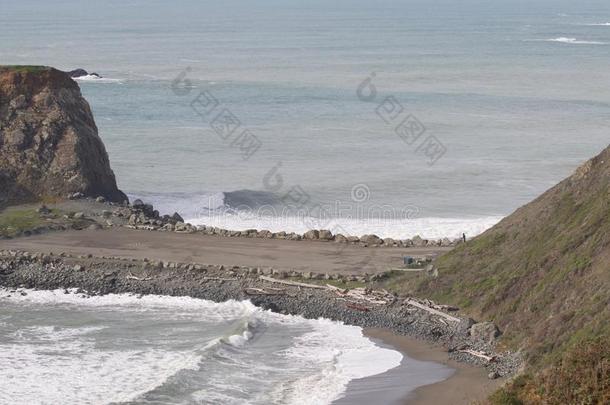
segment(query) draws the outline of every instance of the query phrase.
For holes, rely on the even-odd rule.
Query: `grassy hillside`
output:
[[[421,279],[411,287],[418,294],[455,304],[482,319],[492,319],[505,332],[500,343],[512,349],[525,348],[532,376],[525,376],[495,400],[501,403],[562,403],[551,400],[559,389],[578,389],[579,385],[594,384],[608,402],[585,396],[561,397],[572,403],[610,403],[610,365],[608,345],[610,341],[610,147],[582,166],[571,176],[529,204],[523,207],[480,236],[438,259],[439,277]],[[578,376],[578,370],[594,370],[600,367],[602,371],[586,376]],[[585,366],[574,362],[579,356],[591,363]],[[552,385],[548,380],[550,374],[556,377]],[[570,366],[575,374],[570,377]]]

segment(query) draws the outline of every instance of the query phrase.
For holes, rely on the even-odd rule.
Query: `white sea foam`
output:
[[[0,299],[5,299],[23,304],[54,305],[62,304],[83,307],[96,307],[102,309],[114,311],[122,310],[135,311],[152,311],[162,309],[170,309],[175,314],[180,314],[180,310],[189,312],[198,311],[205,312],[207,316],[217,319],[234,319],[245,318],[259,309],[248,301],[237,301],[231,300],[221,303],[187,297],[159,296],[155,295],[111,294],[95,296],[88,296],[84,298],[73,289],[68,290],[68,295],[62,290],[26,290],[26,295],[15,294],[6,289],[0,288]]]
[[[582,45],[606,45],[606,42],[596,41],[579,40],[575,38],[571,37],[556,37],[558,38],[540,39],[531,40],[529,41],[544,42],[554,42],[567,44]]]
[[[87,82],[106,83],[121,83],[124,81],[121,79],[107,78],[89,74],[89,75],[72,78],[77,81]]]
[[[101,350],[97,348],[93,339],[89,338],[90,334],[99,331],[103,327],[59,328],[52,326],[26,327],[14,333],[8,344],[0,340],[0,358],[3,365],[0,369],[0,403],[62,404],[102,404],[132,400],[156,387],[180,370],[196,368],[201,358],[191,352],[155,350]],[[49,304],[66,301],[67,296],[73,304],[76,300],[88,301],[71,294],[65,295],[60,291],[27,291],[27,298],[17,294],[8,299],[6,290],[0,290],[0,303],[4,300]],[[60,295],[66,298],[60,300]]]
[[[610,22],[605,22],[607,23],[598,23],[586,24],[584,25],[591,26],[610,26]]]
[[[0,303],[19,304],[20,311],[27,310],[28,306],[47,309],[56,306],[68,311],[122,311],[155,313],[165,311],[173,317],[185,311],[198,318],[239,321],[237,329],[229,336],[209,339],[203,350],[230,344],[238,357],[231,358],[231,362],[249,361],[257,363],[241,363],[255,375],[257,366],[265,376],[265,360],[248,358],[248,347],[260,323],[268,327],[283,330],[290,327],[306,331],[294,338],[288,348],[276,354],[291,364],[293,378],[285,379],[273,385],[271,396],[275,403],[294,404],[328,404],[342,396],[350,380],[382,373],[401,364],[402,356],[399,352],[379,347],[362,335],[361,328],[323,319],[310,320],[297,316],[288,316],[261,310],[248,301],[218,303],[186,297],[150,296],[140,297],[128,294],[113,294],[86,298],[72,290],[66,295],[63,290],[47,291],[23,290],[25,295],[11,293],[5,289],[0,289]],[[183,370],[196,370],[202,365],[202,348],[166,349],[165,345],[160,347],[110,348],[99,348],[94,336],[97,332],[112,333],[111,326],[64,327],[60,328],[46,325],[22,328],[7,342],[0,341],[0,358],[6,367],[0,368],[0,403],[39,403],[42,397],[46,403],[85,404],[100,404],[133,400],[156,389]],[[225,376],[225,382],[214,380],[216,390],[195,392],[194,396],[206,400],[227,394],[224,403],[241,403],[229,395],[232,389],[230,376]],[[226,390],[221,386],[228,383]]]
[[[420,217],[417,207],[412,207],[413,212],[390,210],[390,218],[373,216],[367,211],[360,215],[356,212],[350,217],[337,217],[325,219],[309,216],[305,212],[298,216],[289,214],[283,215],[282,204],[277,204],[278,198],[270,193],[243,190],[229,193],[189,194],[178,193],[162,195],[158,194],[130,195],[130,199],[141,198],[146,202],[150,202],[162,213],[178,212],[188,222],[194,225],[204,225],[239,231],[248,229],[269,230],[273,232],[287,231],[302,234],[311,229],[329,229],[335,233],[359,236],[367,234],[375,234],[383,238],[387,237],[401,239],[410,238],[416,235],[429,239],[458,238],[464,233],[469,237],[477,235],[499,222],[503,217],[498,215],[463,217]]]
[[[283,353],[295,361],[310,361],[314,358],[316,363],[321,363],[325,366],[316,373],[305,375],[293,382],[287,394],[283,398],[284,403],[299,405],[330,403],[343,395],[350,380],[380,374],[400,365],[403,357],[399,352],[393,350],[381,348],[363,336],[361,328],[343,325],[339,328],[337,323],[327,320],[316,320],[314,324],[315,330],[295,339],[293,347]]]
[[[416,235],[429,239],[452,238],[458,238],[464,233],[469,237],[477,235],[499,222],[503,218],[499,216],[492,216],[469,218],[452,218],[430,217],[407,219],[368,219],[338,218],[327,220],[322,220],[318,218],[257,216],[246,216],[239,214],[225,213],[208,217],[186,217],[185,221],[195,225],[213,226],[225,229],[236,230],[256,229],[260,230],[265,229],[274,232],[286,231],[302,234],[311,229],[329,229],[335,233],[360,236],[367,234],[375,234],[383,238],[389,237],[399,239],[411,238]]]

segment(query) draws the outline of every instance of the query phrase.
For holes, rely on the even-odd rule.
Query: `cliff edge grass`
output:
[[[38,73],[52,69],[47,66],[35,65],[0,65],[0,71],[11,71],[27,73]]]
[[[484,233],[439,258],[437,262],[438,277],[405,280],[399,288],[436,300],[454,304],[476,317],[493,320],[504,331],[500,345],[513,350],[524,350],[528,366],[521,376],[491,398],[493,403],[504,404],[605,404],[610,403],[610,266],[610,146],[597,156],[578,168],[574,174],[518,210]]]
[[[78,85],[67,73],[45,66],[12,65],[14,66],[0,66],[0,207],[43,200],[50,198],[65,198],[69,195],[77,193],[92,197],[103,196],[109,201],[122,202],[128,198],[119,190],[103,143],[99,136],[89,105],[82,95]]]

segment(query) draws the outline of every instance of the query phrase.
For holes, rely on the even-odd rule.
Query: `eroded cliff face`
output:
[[[89,105],[83,97],[77,84],[65,73],[49,67],[0,67],[0,204],[34,201],[50,197],[64,198],[78,192],[91,197],[103,196],[109,201],[122,202],[128,198],[117,187],[114,174],[111,170],[107,153],[98,133]]]

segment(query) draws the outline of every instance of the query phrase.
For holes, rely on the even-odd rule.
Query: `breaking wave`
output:
[[[125,402],[141,404],[164,403],[186,404],[195,402],[237,404],[246,402],[256,404],[328,404],[342,396],[351,380],[383,373],[401,364],[402,356],[399,352],[378,346],[363,335],[361,328],[323,319],[310,320],[297,316],[283,315],[263,310],[246,301],[213,302],[194,298],[147,295],[113,294],[101,296],[85,296],[73,290],[38,291],[25,289],[17,292],[0,288],[0,312],[3,327],[0,333],[0,357],[5,365],[0,370],[0,403],[40,403],[41,398],[50,403],[77,404],[102,404]]]
[[[606,42],[597,41],[579,40],[575,38],[571,37],[556,37],[558,38],[540,39],[530,40],[528,41],[541,42],[552,42],[568,44],[581,45],[606,45]]]

